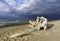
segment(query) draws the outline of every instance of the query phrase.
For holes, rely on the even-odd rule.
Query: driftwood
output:
[[[31,32],[37,31],[37,29],[36,28],[32,28],[27,30],[26,31],[15,34],[11,35],[10,37],[12,38],[18,36],[23,36],[30,33]]]
[[[36,23],[39,23],[35,26],[37,27],[33,27],[23,32],[12,35],[9,37],[13,37],[11,38],[18,36],[22,36],[31,32],[35,31],[39,31],[41,27],[43,27],[45,31],[47,28],[46,29],[47,25],[47,19],[43,17],[39,17],[39,19],[37,21],[40,19],[42,20]]]

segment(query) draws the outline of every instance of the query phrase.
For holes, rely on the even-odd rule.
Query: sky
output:
[[[55,15],[56,14],[59,14],[56,16],[60,15],[59,12],[60,14],[60,0],[0,0],[0,21],[2,19],[6,20],[4,19],[9,20],[9,19],[12,20],[24,20],[25,18],[25,20],[33,17],[30,16],[39,15],[40,15],[40,14],[48,16],[47,19],[49,17],[50,19],[51,15],[52,15],[56,17]],[[50,16],[47,15],[51,14],[50,15]],[[60,18],[60,17],[59,16],[59,18]],[[54,13],[55,13],[55,14],[54,14]]]

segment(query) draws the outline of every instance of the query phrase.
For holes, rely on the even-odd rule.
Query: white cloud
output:
[[[34,4],[34,0],[30,0],[25,4],[23,4],[18,7],[17,10],[24,10],[22,9],[29,8],[32,4],[33,2]]]
[[[5,0],[11,7],[16,8],[16,1],[14,0]]]
[[[27,11],[26,12],[29,10],[31,10],[31,8],[30,7],[36,4],[35,1],[37,0],[19,0],[17,3],[16,0],[4,0],[13,8],[17,10],[15,11],[21,11],[26,10],[23,12]],[[23,3],[20,3],[21,2]]]
[[[53,2],[57,0],[17,0],[19,1],[13,0],[5,0],[9,5],[17,11],[20,11],[20,13],[23,12],[23,13],[27,13],[27,12],[37,8],[39,8],[42,6],[40,6],[38,7],[38,3],[41,5],[44,3],[45,4],[44,2],[48,3],[49,2]],[[35,13],[36,13],[36,11],[32,12]],[[45,6],[44,4],[43,8]],[[21,4],[21,2],[22,2],[22,3]],[[40,12],[39,11],[39,13],[40,13]]]
[[[10,11],[9,7],[5,4],[1,2],[0,3],[0,12],[10,12]]]

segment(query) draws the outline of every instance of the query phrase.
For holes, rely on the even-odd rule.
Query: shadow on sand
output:
[[[54,24],[48,24],[47,26],[47,30],[54,26]]]

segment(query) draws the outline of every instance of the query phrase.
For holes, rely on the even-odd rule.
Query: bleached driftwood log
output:
[[[36,26],[36,27],[31,28],[23,32],[11,35],[10,37],[13,37],[11,38],[18,36],[22,36],[31,32],[35,31],[39,31],[41,27],[43,27],[45,31],[47,28],[46,29],[47,25],[47,19],[43,17],[39,17],[38,21],[39,21],[37,25]],[[40,18],[40,22],[39,20]]]
[[[37,31],[37,29],[36,28],[32,28],[27,30],[26,31],[15,34],[14,34],[10,36],[12,38],[18,36],[23,36],[30,33],[30,32]]]

